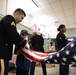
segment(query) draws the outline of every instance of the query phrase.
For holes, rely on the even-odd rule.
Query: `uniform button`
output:
[[[8,45],[7,43],[6,45]]]

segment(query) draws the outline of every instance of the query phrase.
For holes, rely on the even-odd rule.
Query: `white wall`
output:
[[[34,17],[28,13],[27,13],[27,10],[25,10],[26,4],[25,5],[24,4],[23,5],[21,5],[21,2],[24,3],[22,0],[8,0],[7,14],[12,14],[16,8],[17,9],[17,8],[21,8],[21,9],[25,10],[26,16],[23,21],[20,23],[28,27],[31,28],[31,27],[34,24],[34,21],[33,21]],[[18,3],[13,3],[18,1]],[[25,2],[25,3],[27,3]],[[26,0],[25,0],[26,1]],[[24,6],[23,5],[24,5]]]
[[[18,8],[19,8],[25,9],[25,6],[19,5],[21,4],[14,2],[17,1],[19,2],[19,0],[0,0],[0,14],[6,15],[7,14],[12,14],[15,9]],[[28,13],[27,12],[26,10],[25,13],[26,11],[26,16],[24,20],[23,19],[23,23],[22,21],[21,23],[26,26],[31,28],[31,26],[35,23],[34,18],[33,16]],[[76,29],[74,28],[72,29],[67,29],[66,34],[67,37],[76,37]],[[56,36],[58,32],[55,30],[51,30],[53,31],[50,31],[49,37],[52,38],[56,38]],[[21,1],[22,1],[23,0],[21,0]],[[8,2],[9,3],[7,3],[7,2]],[[7,5],[8,4],[8,7]],[[7,9],[7,10],[6,11],[6,9]],[[44,28],[44,30],[45,30],[45,29]],[[24,7],[24,8],[23,8],[23,7]]]
[[[66,37],[76,37],[76,28],[71,28],[73,29],[67,29],[66,34],[65,32]],[[56,38],[56,36],[58,32],[57,30],[52,30],[54,31],[50,31],[50,33],[49,37],[52,38]]]
[[[7,6],[7,0],[0,0],[0,14],[5,15],[6,15],[6,14],[7,10],[6,12]]]
[[[28,13],[26,13],[26,17],[24,19],[21,23],[22,24],[30,28],[31,28],[31,27],[34,23],[34,17],[32,16]]]
[[[67,29],[66,34],[67,37],[76,37],[76,28],[71,28],[73,29]]]
[[[56,38],[57,32],[58,34],[57,30],[51,30],[49,34],[49,37],[52,38]]]

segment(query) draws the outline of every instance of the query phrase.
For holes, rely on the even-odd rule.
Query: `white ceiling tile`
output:
[[[69,24],[74,24],[74,20],[73,16],[68,16],[69,17],[66,17],[68,25]]]
[[[39,8],[44,8],[45,9],[50,8],[50,4],[46,4],[44,7],[43,5]]]
[[[51,4],[47,5],[43,7],[42,8],[43,11],[45,12],[49,12],[51,14],[55,13],[54,12],[51,6],[49,5]]]
[[[67,21],[68,20],[73,20],[73,15],[71,16],[67,16],[69,17],[66,16]]]
[[[61,0],[49,0],[50,3],[56,2]]]
[[[60,24],[64,24],[67,25],[67,22],[65,18],[63,17],[62,16],[59,20]]]
[[[67,26],[67,22],[65,21],[61,22],[61,24],[63,24]]]
[[[73,15],[74,11],[73,13],[73,9],[66,9],[68,10],[64,10],[66,16],[69,16]]]
[[[49,1],[47,0],[36,0],[41,7],[45,5],[48,5],[49,3]]]
[[[56,15],[59,17],[57,18],[64,17],[65,16],[63,11],[59,11],[61,12],[56,12]]]
[[[55,12],[62,11],[63,9],[62,8],[61,1],[57,1],[59,2],[52,3],[51,5]]]
[[[74,28],[75,27],[74,24],[70,24],[69,23],[68,28]]]
[[[76,0],[72,1],[74,2],[74,7],[76,7]]]
[[[65,21],[66,21],[66,18],[64,17],[60,17],[59,20],[60,22]]]
[[[58,22],[58,20],[57,16],[53,13],[54,14],[51,14],[48,16],[52,18],[50,19],[56,19]]]
[[[42,9],[38,9],[40,10],[37,10],[30,14],[34,17],[42,15],[45,15],[46,14]]]
[[[73,6],[72,0],[61,0],[63,8],[65,9],[69,9],[74,7]]]

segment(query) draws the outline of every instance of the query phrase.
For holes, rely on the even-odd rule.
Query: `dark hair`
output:
[[[24,12],[25,11],[20,8],[18,8],[13,12],[15,13],[16,12],[20,12],[18,13],[24,14],[25,17],[26,15],[26,13]]]
[[[62,24],[57,28],[57,31],[61,31],[59,30],[65,27],[65,26],[66,25]]]
[[[28,35],[28,32],[25,30],[21,30],[20,35]]]
[[[50,44],[53,44],[53,42],[50,42]]]

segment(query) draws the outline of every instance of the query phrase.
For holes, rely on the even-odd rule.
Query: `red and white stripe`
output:
[[[27,49],[23,49],[24,52],[23,53],[24,56],[30,60],[37,62],[42,62],[42,60],[43,60],[49,56],[50,56],[56,52],[52,53],[46,53],[38,52],[33,50]]]

